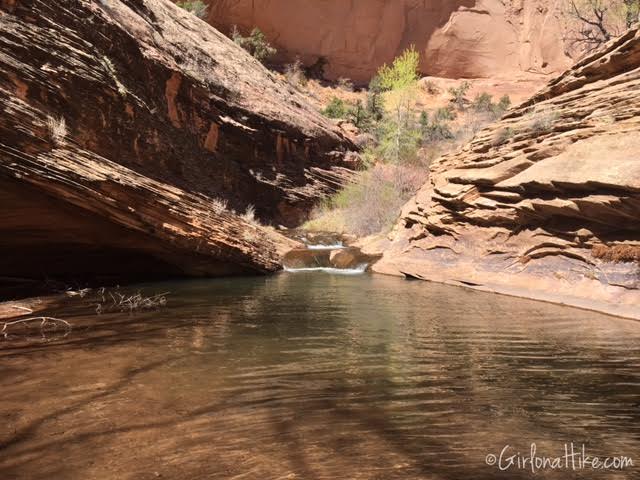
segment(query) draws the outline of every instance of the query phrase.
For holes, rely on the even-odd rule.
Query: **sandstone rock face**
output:
[[[422,54],[422,70],[424,74],[451,78],[480,77],[494,78],[559,73],[570,65],[571,61],[565,52],[564,29],[560,3],[542,0],[242,0],[207,0],[210,5],[208,21],[227,34],[235,24],[245,33],[257,25],[281,52],[280,61],[291,61],[298,56],[306,64],[313,64],[320,56],[329,61],[325,71],[328,78],[348,77],[359,82],[367,82],[381,65],[388,62],[413,43]]]
[[[259,219],[277,224],[296,224],[319,196],[334,191],[353,166],[343,159],[352,144],[297,94],[219,32],[167,0],[57,0],[0,0],[0,261],[0,276],[7,282],[52,278],[80,279],[94,276],[138,278],[172,275],[207,275],[272,271],[280,268],[280,255],[296,243],[232,214],[254,204]]]
[[[453,283],[606,310],[622,315],[640,317],[640,162],[640,32],[634,29],[553,81],[537,95],[509,113],[499,122],[485,129],[461,151],[443,157],[432,164],[430,181],[404,208],[391,245],[374,269],[380,272]]]

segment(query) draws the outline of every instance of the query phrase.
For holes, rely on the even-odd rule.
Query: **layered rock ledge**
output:
[[[213,28],[167,0],[63,0],[0,0],[0,275],[3,285],[55,279],[152,278],[170,275],[214,275],[272,271],[280,268],[280,256],[294,244],[271,229],[266,229],[235,214],[255,205],[257,217],[265,223],[293,225],[302,220],[317,198],[334,191],[350,173],[353,164],[344,158],[353,145],[295,91]]]
[[[607,311],[640,319],[640,105],[640,32],[632,30],[557,78],[531,99],[509,113],[499,122],[483,130],[463,150],[442,157],[433,163],[429,182],[404,208],[391,245],[374,269],[379,272],[450,283]]]

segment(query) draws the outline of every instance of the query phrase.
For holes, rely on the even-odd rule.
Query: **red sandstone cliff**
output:
[[[572,63],[564,51],[564,32],[558,3],[543,0],[243,0],[208,0],[210,7],[208,20],[226,34],[235,25],[245,32],[257,25],[281,52],[280,60],[289,61],[298,56],[307,64],[312,64],[320,55],[329,61],[325,72],[329,78],[348,77],[358,81],[367,81],[383,63],[388,63],[410,44],[415,44],[423,57],[421,68],[424,74],[453,78],[470,77],[509,78],[538,74],[560,73]]]
[[[334,190],[350,167],[343,157],[352,144],[298,94],[219,32],[166,0],[0,0],[0,252],[0,284],[56,278],[145,278],[170,275],[210,275],[278,270],[281,253],[292,243],[276,233],[257,226],[233,213],[254,205],[262,221],[296,224],[319,196]]]
[[[632,30],[567,71],[532,98],[480,133],[461,151],[441,157],[431,165],[431,180],[404,208],[391,245],[375,271],[450,283],[607,310],[640,319],[640,159],[640,31]]]

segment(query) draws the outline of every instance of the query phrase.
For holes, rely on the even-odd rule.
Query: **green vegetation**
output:
[[[468,81],[464,81],[457,87],[453,87],[448,90],[451,96],[451,103],[456,106],[460,110],[464,110],[468,102],[466,95],[471,87],[471,85]]]
[[[430,160],[469,139],[482,127],[504,113],[512,103],[507,95],[495,102],[489,93],[481,92],[471,102],[467,97],[472,85],[465,81],[450,89],[451,101],[447,107],[424,110],[420,102],[419,71],[419,55],[412,46],[389,65],[383,65],[370,83],[366,99],[353,102],[334,96],[323,112],[327,117],[349,121],[368,137],[362,157],[367,169],[358,173],[351,183],[313,211],[312,220],[304,226],[309,229],[347,232],[362,236],[382,232],[392,226],[404,204],[426,182]]]
[[[322,112],[326,117],[334,119],[345,119],[349,110],[349,106],[346,102],[339,98],[334,96],[330,102],[327,106]]]
[[[485,92],[477,95],[473,102],[473,108],[477,111],[490,111],[493,104],[492,100],[492,96]]]
[[[366,103],[358,102],[351,104],[334,97],[323,113],[332,118],[346,118],[359,128],[371,133],[375,139],[374,146],[365,151],[364,157],[370,160],[370,168],[360,173],[353,182],[317,209],[312,220],[305,226],[310,229],[342,231],[348,230],[359,235],[369,235],[390,228],[397,216],[400,208],[406,201],[426,180],[427,169],[418,163],[418,153],[422,140],[421,128],[414,110],[417,90],[419,55],[412,46],[391,64],[382,67],[375,78],[371,81]]]
[[[472,105],[476,112],[483,112],[491,114],[494,118],[498,118],[504,114],[511,106],[511,100],[509,96],[505,95],[500,99],[498,103],[493,103],[493,97],[485,92],[478,94],[475,98]]]
[[[331,119],[336,119],[347,120],[360,130],[367,131],[371,130],[372,126],[381,118],[383,110],[381,103],[378,97],[368,97],[366,105],[359,99],[354,103],[342,100],[334,95],[329,104],[322,110],[322,114]]]
[[[378,145],[375,152],[381,161],[399,164],[415,161],[420,143],[420,129],[416,117],[414,109],[417,92],[419,57],[415,47],[411,47],[396,58],[391,66],[384,65],[378,72],[378,83],[384,94],[385,113],[377,128]]]
[[[305,224],[305,229],[321,231],[352,232],[363,236],[377,233],[390,229],[397,217],[400,209],[411,195],[426,181],[427,170],[408,167],[398,167],[382,164],[378,164],[365,171],[360,172],[355,180],[334,196],[318,207],[314,212],[312,220]]]
[[[177,6],[178,6],[190,12],[199,18],[204,19],[207,15],[208,7],[200,0],[189,0],[187,1],[181,1],[177,2]]]
[[[383,91],[405,91],[413,88],[417,85],[418,77],[419,55],[414,46],[412,46],[396,58],[391,66],[384,65],[379,69],[377,77],[380,85]]]
[[[372,124],[371,112],[368,111],[366,105],[365,107],[359,99],[349,110],[347,113],[347,120],[349,121],[360,130],[366,130],[370,128]]]
[[[430,120],[428,112],[422,112],[420,118],[421,135],[423,144],[427,144],[437,142],[456,139],[449,124],[455,117],[452,110],[447,108],[442,108],[437,110]]]
[[[264,63],[270,58],[276,54],[277,50],[270,45],[262,31],[255,27],[247,37],[243,37],[235,25],[232,31],[232,40],[238,45],[247,51],[255,58],[262,63]]]

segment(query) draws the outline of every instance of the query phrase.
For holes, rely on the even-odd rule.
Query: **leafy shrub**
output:
[[[322,112],[326,117],[334,119],[345,119],[349,110],[348,106],[346,102],[339,98],[334,96],[329,103]]]
[[[305,228],[322,230],[345,231],[361,236],[369,235],[390,229],[398,216],[401,208],[405,203],[423,184],[426,180],[426,169],[408,166],[382,165],[377,165],[368,170],[360,173],[353,182],[316,209],[313,215],[314,219],[306,224]]]
[[[416,122],[413,114],[411,111],[408,116],[399,119],[393,115],[385,116],[378,126],[378,145],[375,152],[379,160],[396,164],[412,163],[416,161],[421,139],[420,129]]]
[[[473,102],[473,107],[476,112],[490,113],[493,120],[494,119],[500,117],[510,108],[511,100],[509,96],[505,95],[500,99],[498,103],[493,103],[492,96],[485,92],[480,93],[482,94],[477,95]]]
[[[232,38],[235,43],[247,51],[255,58],[262,63],[265,63],[268,59],[276,54],[277,50],[270,45],[262,31],[256,27],[252,31],[248,37],[243,37],[235,25],[232,31]]]
[[[507,111],[511,106],[512,103],[510,98],[509,95],[505,95],[503,96],[502,96],[498,104],[497,105],[499,110],[503,112]]]
[[[496,139],[496,145],[500,145],[507,142],[507,141],[515,136],[516,132],[512,127],[506,127],[501,129],[497,132]]]
[[[447,122],[452,119],[448,113],[448,109],[439,109],[433,116],[431,121],[427,112],[422,112],[420,118],[419,124],[420,122],[421,139],[423,144],[427,144],[435,142],[438,142],[455,139],[455,136]]]
[[[435,115],[437,120],[444,121],[451,121],[456,119],[456,114],[454,110],[452,108],[448,107],[443,107],[436,110],[436,114]]]
[[[464,81],[457,87],[452,87],[448,90],[451,96],[451,101],[458,109],[463,110],[468,102],[466,95],[471,87],[471,85],[468,81]]]
[[[419,54],[412,45],[393,61],[391,66],[385,65],[379,69],[376,82],[376,87],[382,90],[384,96],[386,111],[376,128],[378,140],[377,155],[380,160],[397,164],[416,161],[420,142],[420,130],[416,121],[414,109],[417,93]]]
[[[376,75],[370,80],[369,85],[369,93],[374,94],[381,94],[384,90],[381,79],[379,75]]]
[[[552,130],[558,117],[557,113],[549,109],[543,108],[541,109],[534,109],[529,115],[529,126],[534,133],[539,134],[547,133]]]
[[[485,92],[483,92],[476,96],[473,102],[473,107],[476,111],[485,112],[491,111],[493,106],[492,96]]]
[[[202,19],[206,18],[207,14],[208,8],[201,0],[189,0],[187,1],[181,1],[177,2],[178,6],[190,12],[197,17]]]

